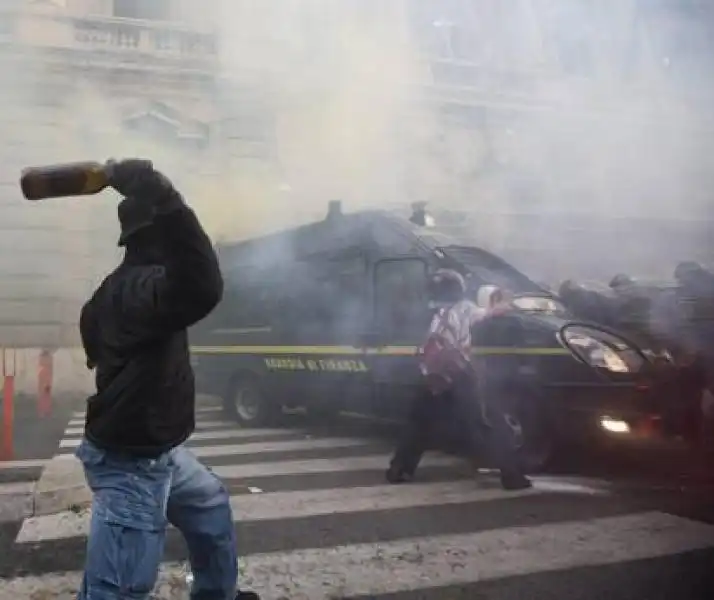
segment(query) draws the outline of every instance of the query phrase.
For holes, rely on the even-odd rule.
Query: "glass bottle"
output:
[[[21,173],[20,184],[25,199],[35,201],[61,197],[90,195],[99,193],[108,186],[108,175],[104,164],[92,161],[78,162],[25,168]]]

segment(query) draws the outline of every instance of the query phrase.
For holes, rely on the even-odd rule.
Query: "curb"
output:
[[[18,483],[4,484],[0,490],[0,523],[11,522],[16,522],[32,516],[34,512],[34,489],[37,482],[22,482]]]
[[[0,523],[18,521],[37,516],[45,516],[70,511],[75,511],[90,507],[92,495],[85,481],[84,472],[80,461],[72,455],[58,455],[48,461],[38,481],[3,485],[0,489]]]
[[[32,516],[43,516],[67,511],[80,509],[91,505],[91,492],[86,484],[84,472],[81,462],[72,454],[57,455],[49,461],[40,478],[36,483],[33,494],[33,511]]]

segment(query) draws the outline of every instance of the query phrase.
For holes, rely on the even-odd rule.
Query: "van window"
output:
[[[211,316],[211,324],[213,328],[229,329],[268,326],[272,324],[276,312],[275,307],[277,300],[276,293],[272,286],[263,284],[246,284],[226,287],[222,301]]]
[[[281,299],[290,292],[282,270],[271,265],[270,268],[259,268],[249,265],[235,265],[230,269],[224,268],[224,276],[225,286],[222,300],[213,312],[205,319],[204,327],[213,330],[225,330],[264,327],[275,327],[281,314],[280,307]]]
[[[366,259],[360,251],[343,251],[338,253],[323,253],[306,257],[291,266],[288,276],[291,281],[291,301],[281,310],[282,318],[291,319],[298,323],[300,331],[306,334],[318,333],[322,336],[326,335],[347,343],[347,336],[357,331],[363,330],[367,319],[366,304],[368,284]]]
[[[377,327],[394,338],[405,339],[423,335],[428,326],[428,304],[426,264],[422,260],[409,258],[378,262],[375,266],[375,318]]]
[[[344,316],[362,316],[367,296],[367,263],[365,257],[361,255],[346,255],[328,260],[328,270],[333,277],[333,283],[337,300],[332,309],[333,316],[338,319]]]
[[[282,309],[283,318],[293,323],[293,326],[304,332],[318,330],[325,327],[329,320],[328,304],[329,290],[327,284],[316,265],[309,262],[297,262],[292,265],[292,271],[289,275],[291,294],[289,298],[283,298]]]
[[[366,305],[368,284],[366,259],[360,250],[348,250],[339,253],[323,256],[313,262],[316,273],[316,284],[315,289],[319,291],[320,297],[319,302],[325,324],[334,332],[346,334],[362,330],[366,319]]]

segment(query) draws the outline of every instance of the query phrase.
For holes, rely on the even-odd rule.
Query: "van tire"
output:
[[[265,394],[259,378],[251,374],[238,374],[233,378],[223,399],[223,405],[225,413],[243,427],[250,428],[257,428],[275,424],[279,419],[282,412],[282,406],[270,400]]]

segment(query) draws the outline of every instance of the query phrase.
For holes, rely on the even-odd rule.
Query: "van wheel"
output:
[[[526,398],[518,403],[516,410],[509,414],[505,414],[507,424],[513,432],[521,464],[526,472],[531,473],[540,472],[546,469],[552,462],[555,454],[556,446],[552,431],[543,412],[537,405],[537,400]]]
[[[237,378],[232,382],[224,399],[224,408],[227,414],[242,426],[247,427],[262,427],[276,422],[281,414],[281,407],[267,399],[261,388],[259,381],[254,377],[248,376]]]

